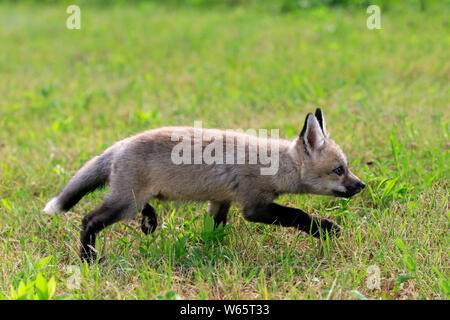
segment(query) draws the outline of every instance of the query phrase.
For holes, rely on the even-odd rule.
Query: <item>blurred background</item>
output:
[[[108,262],[100,267],[101,281],[85,267],[81,291],[71,291],[59,283],[57,294],[68,293],[80,298],[173,298],[178,294],[185,298],[326,298],[335,286],[331,298],[350,298],[353,288],[370,298],[448,298],[448,187],[450,42],[449,21],[450,2],[437,0],[266,0],[168,0],[164,1],[112,0],[59,1],[53,0],[4,0],[0,2],[0,227],[2,276],[0,280],[0,295],[24,279],[33,279],[38,271],[27,265],[49,255],[55,259],[44,271],[64,282],[66,265],[77,263],[79,220],[100,201],[101,194],[91,194],[68,215],[51,218],[41,215],[41,209],[79,167],[114,142],[144,130],[168,125],[193,125],[195,120],[203,120],[203,126],[227,129],[279,129],[282,137],[292,139],[299,134],[306,114],[321,106],[332,138],[344,149],[352,168],[368,185],[365,192],[350,202],[332,198],[303,196],[282,197],[279,202],[336,220],[344,227],[344,234],[332,250],[292,231],[245,223],[236,207],[232,209],[233,226],[221,246],[199,237],[205,229],[201,217],[205,204],[154,203],[165,225],[154,239],[142,238],[120,223],[107,232]],[[378,264],[382,272],[382,290],[368,290],[363,281],[369,264]],[[81,12],[81,29],[72,31],[66,27],[68,5],[79,5]],[[381,29],[367,29],[367,6],[373,4],[381,8]],[[399,289],[400,283],[409,281],[404,290]]]
[[[376,1],[362,0],[273,0],[186,0],[80,0],[76,1],[56,0],[3,0],[12,3],[45,3],[54,4],[58,3],[83,4],[98,4],[102,5],[121,4],[132,4],[144,2],[151,2],[169,5],[206,6],[251,6],[268,8],[277,11],[288,11],[320,6],[366,7],[372,4],[380,6],[383,10],[393,6],[404,5],[411,5],[417,7],[421,10],[424,10],[431,5],[435,5],[439,2],[444,2],[437,0],[380,0]]]

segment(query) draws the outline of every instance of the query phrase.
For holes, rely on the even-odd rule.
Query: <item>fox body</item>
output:
[[[345,155],[336,143],[328,137],[322,111],[318,108],[314,114],[308,113],[303,129],[297,138],[292,141],[280,139],[264,139],[242,133],[226,131],[185,127],[168,127],[150,130],[118,142],[86,163],[70,180],[60,193],[45,206],[44,211],[49,214],[69,210],[87,193],[108,184],[109,192],[98,207],[83,218],[81,236],[81,258],[88,259],[95,257],[94,247],[96,234],[105,227],[126,218],[130,218],[142,211],[142,229],[146,234],[156,229],[156,211],[147,203],[150,198],[190,201],[209,201],[208,210],[217,225],[226,223],[227,214],[232,202],[241,204],[244,218],[249,221],[293,227],[316,236],[324,233],[320,230],[339,231],[340,227],[327,219],[312,216],[299,209],[287,207],[272,203],[279,195],[308,193],[349,197],[361,191],[365,185],[349,169]],[[174,151],[183,140],[195,141],[196,137],[212,137],[226,147],[225,143],[241,141],[245,147],[240,160],[238,153],[232,155],[232,161],[218,161],[209,163],[195,161],[195,155],[183,155],[186,161],[181,163],[174,162]],[[261,169],[267,168],[267,164],[247,161],[253,156],[257,159],[263,158],[262,144],[267,155],[276,155],[277,170],[270,174],[261,174]],[[199,151],[204,151],[210,142],[201,138]]]

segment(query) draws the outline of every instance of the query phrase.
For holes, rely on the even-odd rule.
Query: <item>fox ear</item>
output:
[[[325,137],[321,127],[316,117],[312,113],[308,113],[306,117],[304,126],[300,134],[301,141],[302,141],[305,147],[306,152],[309,153],[320,149],[324,145],[325,141]]]
[[[329,135],[326,129],[326,125],[322,110],[319,108],[317,108],[315,112],[315,116],[317,119],[321,129],[325,137],[328,137]]]

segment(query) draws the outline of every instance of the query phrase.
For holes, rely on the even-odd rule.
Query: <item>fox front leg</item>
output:
[[[157,226],[157,219],[156,214],[154,209],[151,205],[147,204],[146,204],[142,212],[141,227],[141,229],[145,235],[146,234],[153,233],[155,230]]]
[[[244,208],[244,218],[248,221],[279,225],[286,227],[295,227],[300,230],[309,233],[315,237],[325,237],[326,231],[330,234],[338,235],[341,229],[341,227],[328,219],[315,217],[299,209],[284,206],[273,203],[268,204],[262,204]]]
[[[225,226],[227,222],[227,216],[231,205],[230,202],[224,202],[210,201],[208,204],[208,213],[209,213],[212,218],[213,216],[214,222],[215,228],[217,228],[221,223],[224,227]]]

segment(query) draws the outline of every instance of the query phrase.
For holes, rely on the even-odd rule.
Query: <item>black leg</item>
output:
[[[225,226],[227,222],[227,217],[231,204],[232,203],[226,202],[222,202],[212,201],[209,203],[208,210],[209,214],[214,218],[214,224],[216,229],[221,223],[224,227]]]
[[[145,235],[146,234],[153,233],[155,230],[157,226],[157,219],[156,214],[154,209],[151,205],[147,204],[146,204],[142,212],[141,229]]]
[[[324,231],[326,230],[330,233],[339,234],[341,227],[328,219],[315,217],[299,209],[283,206],[273,203],[266,205],[260,205],[248,208],[244,208],[244,217],[249,221],[270,224],[274,224],[286,227],[295,227],[302,231],[310,233],[315,237],[320,237],[321,235],[320,228]],[[325,237],[325,232],[322,232],[322,237]]]
[[[80,257],[84,260],[91,261],[96,259],[95,242],[97,233],[106,227],[120,220],[122,216],[122,213],[126,207],[122,206],[110,206],[104,203],[102,203],[99,207],[95,209],[83,218],[82,223],[82,228],[80,236],[81,244]]]
[[[221,223],[224,227],[226,225],[227,221],[227,217],[230,207],[230,203],[223,203],[225,204],[221,204],[219,209],[215,217],[214,216],[215,228],[217,228]]]

